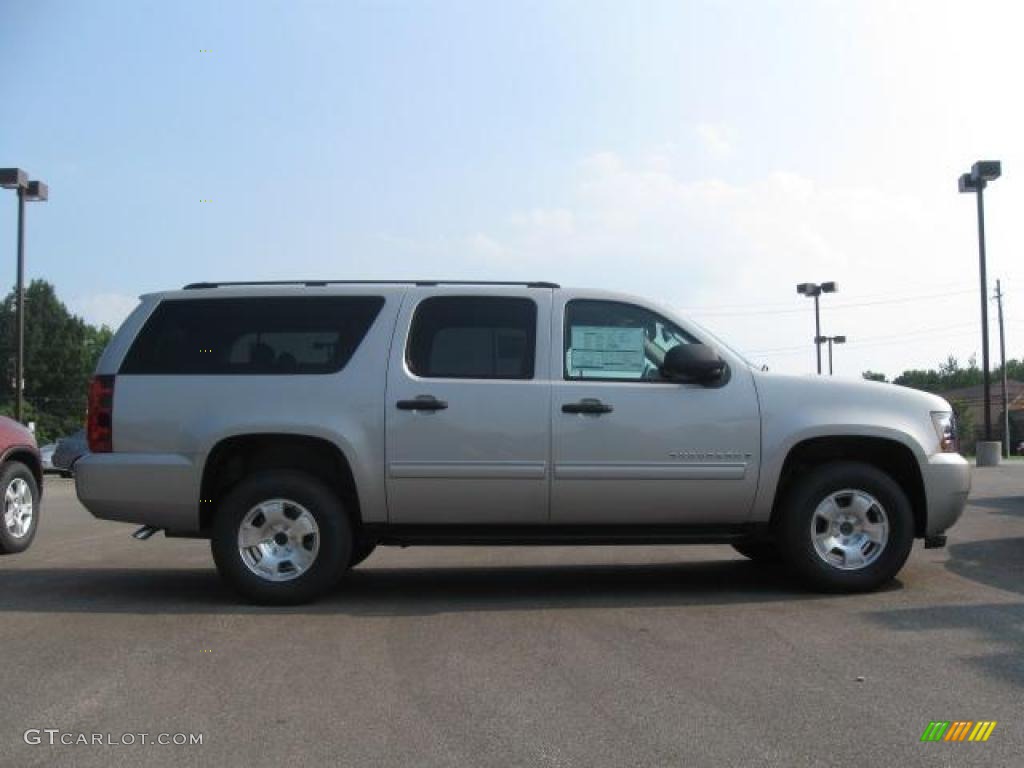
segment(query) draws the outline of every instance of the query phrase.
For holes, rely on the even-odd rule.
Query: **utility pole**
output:
[[[1005,457],[1009,459],[1011,452],[1009,425],[1009,406],[1007,386],[1007,379],[1003,309],[1003,294],[1001,290],[1001,281],[997,278],[995,298],[997,302],[998,314],[1002,379],[1003,422],[1004,450]]]

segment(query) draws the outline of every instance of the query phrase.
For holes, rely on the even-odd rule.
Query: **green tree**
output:
[[[33,280],[26,290],[25,305],[25,382],[26,420],[36,421],[37,438],[41,444],[76,430],[84,423],[88,379],[112,332],[104,327],[96,328],[69,312],[57,296],[53,286],[45,280]],[[0,307],[0,411],[13,416],[16,351],[15,295],[12,290]]]
[[[862,373],[862,377],[866,380],[882,382],[889,382],[886,376],[884,373],[867,370]]]
[[[901,375],[894,379],[894,383],[931,392],[944,392],[949,390],[973,386],[983,383],[983,376],[974,356],[969,358],[967,367],[962,366],[956,356],[950,355],[946,360],[939,364],[937,369],[922,370],[918,369],[904,371]],[[1010,367],[1008,362],[1008,372]]]

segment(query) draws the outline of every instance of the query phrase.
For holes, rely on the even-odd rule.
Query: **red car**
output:
[[[0,522],[0,555],[21,552],[28,548],[37,530],[42,484],[42,467],[39,453],[34,436],[28,429],[12,419],[0,416],[0,498],[3,504]]]

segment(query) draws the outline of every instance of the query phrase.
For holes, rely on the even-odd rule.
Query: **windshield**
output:
[[[687,322],[697,330],[701,335],[705,335],[718,346],[726,349],[732,354],[737,357],[749,367],[756,369],[762,368],[750,360],[747,356],[725,341],[701,324],[691,318],[687,318]]]

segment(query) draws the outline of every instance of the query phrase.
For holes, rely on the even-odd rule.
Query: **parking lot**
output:
[[[93,520],[76,501],[72,481],[47,477],[40,533],[29,553],[0,560],[0,646],[3,654],[0,765],[229,765],[260,764],[582,766],[611,765],[1019,765],[1024,739],[1019,705],[1024,698],[1024,462],[975,472],[971,505],[943,551],[915,550],[898,583],[877,595],[834,597],[802,593],[782,573],[745,561],[726,547],[379,549],[334,596],[308,607],[271,609],[240,605],[217,580],[205,541],[130,539],[131,527]],[[203,745],[68,745],[25,744],[27,729],[103,735],[118,743],[124,734],[202,733]],[[998,720],[988,743],[920,743],[920,736],[930,720]]]

